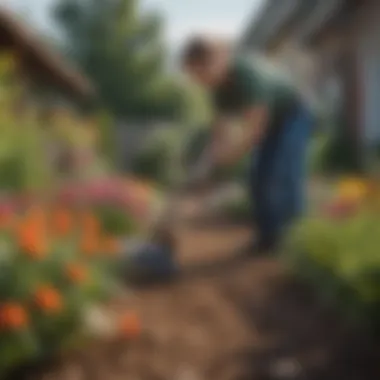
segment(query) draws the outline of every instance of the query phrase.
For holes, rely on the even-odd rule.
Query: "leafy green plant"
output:
[[[117,236],[127,236],[133,234],[137,232],[136,221],[127,212],[116,205],[98,205],[100,206],[95,206],[94,211],[98,218],[101,224],[104,231],[110,234]]]
[[[380,216],[375,210],[362,209],[346,215],[339,214],[337,218],[323,216],[316,218],[303,220],[292,230],[285,252],[285,258],[298,273],[313,283],[317,291],[331,302],[340,306],[341,310],[356,320],[370,324],[375,329],[379,328],[378,321],[380,302],[380,257],[378,253],[378,247],[380,243]]]
[[[317,172],[324,174],[357,173],[365,172],[367,163],[362,153],[358,149],[358,144],[348,132],[347,122],[343,117],[335,119],[334,126],[326,131],[322,131],[314,137],[311,161],[312,169]]]

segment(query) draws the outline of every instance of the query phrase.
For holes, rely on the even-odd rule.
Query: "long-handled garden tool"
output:
[[[185,181],[182,181],[171,188],[166,195],[163,207],[156,220],[152,225],[147,241],[139,242],[129,242],[129,246],[126,247],[126,255],[127,277],[133,281],[145,281],[168,278],[171,278],[177,274],[179,269],[176,257],[177,240],[173,228],[178,222],[178,206],[184,191],[197,186],[205,182],[212,169],[211,162],[205,154],[197,165],[190,171]]]

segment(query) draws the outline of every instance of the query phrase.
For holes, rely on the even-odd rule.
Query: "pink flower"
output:
[[[1,221],[9,219],[13,215],[14,215],[16,211],[16,207],[13,201],[7,200],[9,201],[3,201],[0,205],[0,219]]]
[[[58,201],[63,203],[66,204],[75,204],[79,202],[81,200],[85,198],[86,194],[85,190],[82,185],[76,184],[71,184],[62,189],[58,195]]]
[[[133,183],[126,185],[125,181],[115,177],[105,178],[92,181],[85,184],[70,184],[61,189],[58,197],[59,201],[72,205],[81,202],[85,202],[90,205],[97,206],[105,206],[116,207],[124,210],[134,218],[139,220],[146,219],[150,210],[150,202],[146,197],[142,197],[137,187],[134,186]]]

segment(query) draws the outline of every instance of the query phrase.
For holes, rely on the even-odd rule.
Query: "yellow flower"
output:
[[[347,179],[340,182],[338,186],[338,195],[339,199],[354,201],[361,201],[365,198],[368,193],[368,184],[364,180],[358,179]]]

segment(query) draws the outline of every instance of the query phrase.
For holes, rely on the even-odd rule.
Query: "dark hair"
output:
[[[207,63],[213,55],[214,51],[213,45],[210,41],[205,38],[201,36],[197,36],[190,38],[185,44],[180,58],[182,65],[202,64]]]

